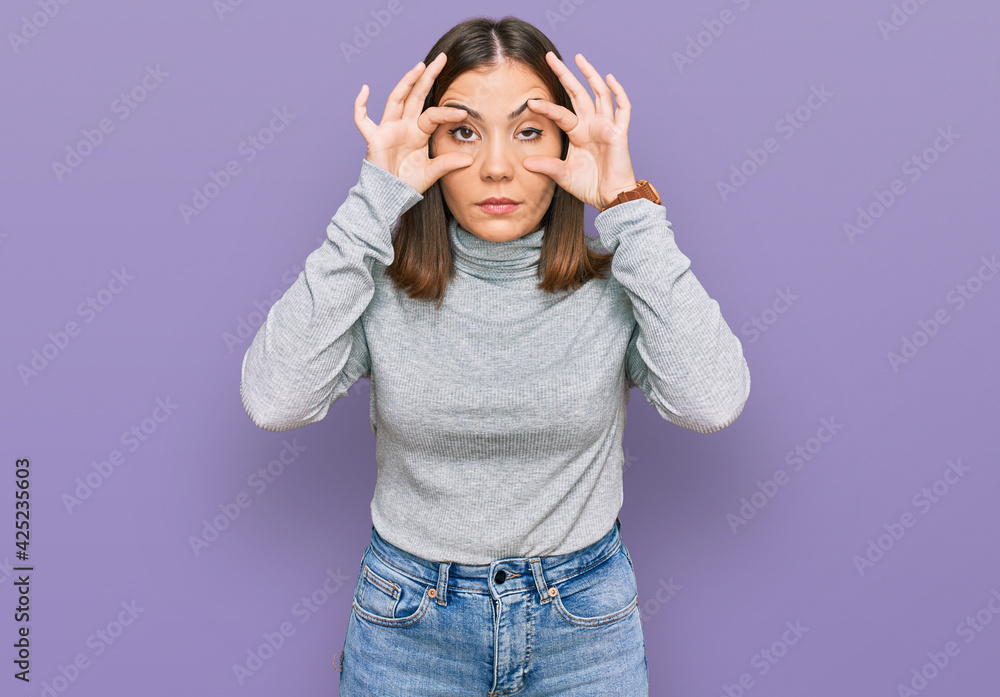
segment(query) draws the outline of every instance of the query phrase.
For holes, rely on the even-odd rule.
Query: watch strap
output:
[[[618,204],[635,199],[646,198],[657,204],[661,204],[661,199],[653,186],[646,180],[637,180],[635,188],[619,193],[617,197],[607,206],[601,209],[601,213]]]

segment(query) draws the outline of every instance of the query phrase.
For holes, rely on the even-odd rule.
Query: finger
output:
[[[356,98],[354,108],[354,120],[359,130],[367,142],[370,141],[370,137],[378,127],[367,115],[366,103],[368,95],[368,87],[365,83]]]
[[[575,128],[580,120],[579,116],[567,108],[544,99],[532,99],[528,101],[529,108],[533,111],[552,120],[560,129],[567,133]]]
[[[581,53],[577,53],[576,60],[578,65],[588,81],[596,97],[596,113],[613,117],[614,113],[614,105],[611,91],[593,66],[585,59]]]
[[[583,86],[572,73],[553,52],[549,50],[546,54],[546,59],[553,71],[560,80],[570,97],[576,113],[581,116],[591,116],[596,112],[593,102]]]
[[[402,118],[409,120],[415,120],[423,109],[424,103],[434,81],[446,62],[446,56],[442,51],[428,64],[426,69],[416,82],[405,100]]]
[[[433,135],[439,124],[463,120],[467,115],[467,111],[456,107],[441,107],[430,107],[419,115],[417,119],[417,125],[422,131],[428,135]]]
[[[627,131],[630,120],[631,105],[624,89],[610,72],[607,77],[609,85],[614,93],[618,107],[614,119],[617,126]]]
[[[426,170],[429,181],[428,185],[432,184],[441,177],[455,170],[471,165],[474,161],[474,157],[468,153],[452,152],[431,158]]]
[[[386,106],[381,123],[400,119],[403,114],[404,101],[411,88],[425,69],[423,62],[421,61],[407,72],[391,92],[387,100]]]
[[[561,186],[566,180],[567,166],[564,160],[557,157],[543,156],[529,156],[522,160],[522,165],[530,171],[542,174],[548,176]]]

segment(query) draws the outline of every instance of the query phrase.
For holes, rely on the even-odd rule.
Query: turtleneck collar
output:
[[[497,242],[485,240],[466,230],[459,225],[456,218],[452,217],[448,225],[451,248],[456,268],[478,278],[489,280],[501,280],[517,278],[537,277],[537,269],[545,228],[540,229],[513,240]]]

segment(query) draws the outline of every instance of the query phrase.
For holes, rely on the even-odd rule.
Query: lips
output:
[[[496,197],[487,199],[477,205],[484,213],[491,214],[503,214],[511,212],[517,209],[519,204],[509,199],[501,197]]]

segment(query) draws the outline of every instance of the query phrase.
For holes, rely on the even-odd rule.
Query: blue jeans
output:
[[[424,560],[387,542],[372,528],[371,542],[364,550],[340,663],[340,696],[349,697],[401,695],[427,697],[468,695],[533,697],[547,695],[646,697],[648,693],[646,654],[633,566],[616,522],[600,541],[565,555],[506,558],[482,566]]]

